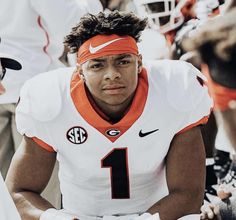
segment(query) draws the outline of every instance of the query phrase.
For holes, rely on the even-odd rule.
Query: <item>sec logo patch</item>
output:
[[[71,128],[67,131],[66,136],[69,141],[74,144],[82,144],[87,140],[88,136],[87,131],[83,128],[79,126],[75,126]]]

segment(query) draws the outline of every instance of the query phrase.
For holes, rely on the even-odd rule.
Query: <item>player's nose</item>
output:
[[[107,79],[114,80],[121,77],[121,75],[117,68],[113,67],[115,66],[109,65],[108,69],[107,67],[107,73],[106,71],[105,78]]]

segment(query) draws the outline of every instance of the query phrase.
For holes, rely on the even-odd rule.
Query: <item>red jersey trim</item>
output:
[[[185,132],[189,130],[194,127],[198,126],[199,125],[206,124],[210,116],[210,114],[207,116],[205,116],[198,121],[194,123],[187,126],[178,132],[177,134],[180,134]]]
[[[37,22],[40,28],[45,32],[46,38],[46,44],[43,48],[44,53],[48,55],[50,57],[51,61],[52,59],[47,50],[49,46],[50,42],[49,37],[47,30],[43,27],[41,19],[41,16],[38,16]]]
[[[36,137],[32,137],[31,139],[41,147],[50,152],[55,152],[55,150],[49,145],[48,144],[41,140]]]

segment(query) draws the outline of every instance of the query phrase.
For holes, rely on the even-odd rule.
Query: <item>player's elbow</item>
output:
[[[197,187],[190,190],[187,190],[184,194],[184,203],[186,203],[182,206],[187,208],[186,213],[186,214],[190,214],[199,213],[201,205],[203,204],[204,196],[204,188],[200,187]]]
[[[196,214],[200,212],[200,208],[203,202],[204,196],[204,188],[200,187],[196,187],[194,188],[181,190],[175,191],[175,194],[179,195],[177,196],[176,197],[178,201],[178,207],[181,207],[182,211],[182,215]]]

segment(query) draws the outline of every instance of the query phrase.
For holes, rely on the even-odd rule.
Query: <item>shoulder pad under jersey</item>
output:
[[[210,101],[211,99],[208,94],[208,89],[204,84],[207,79],[199,70],[189,63],[183,61],[171,60],[161,60],[159,61],[153,61],[147,65],[148,72],[150,72],[150,76],[152,80],[157,86],[162,88],[163,94],[167,99],[169,104],[174,108],[180,110],[178,111],[187,112],[193,110],[199,103],[203,101],[202,99],[206,99]]]
[[[17,114],[22,113],[31,117],[39,121],[49,121],[53,119],[60,113],[62,104],[62,97],[63,93],[70,84],[70,79],[73,72],[74,68],[61,68],[59,69],[43,73],[36,76],[27,81],[23,86],[20,93],[20,100],[17,107]]]

